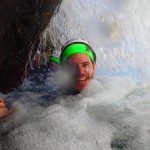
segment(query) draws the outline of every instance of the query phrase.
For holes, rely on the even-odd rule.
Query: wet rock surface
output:
[[[39,37],[43,30],[45,29],[54,13],[54,10],[56,10],[56,8],[61,2],[61,0],[36,0],[32,1],[28,0],[17,0],[9,1],[11,0],[7,0],[3,1],[0,1],[0,92],[6,92],[11,90],[19,86],[22,82],[23,81],[25,72],[25,68],[29,59],[29,54],[31,50],[31,47],[34,46],[34,49],[32,49],[34,55],[35,54],[38,46],[39,44]]]

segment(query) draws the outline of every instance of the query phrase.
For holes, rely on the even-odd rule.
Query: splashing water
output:
[[[56,101],[53,105],[44,106],[44,101],[53,100],[53,96],[56,87],[53,86],[54,79],[48,75],[46,83],[33,89],[32,81],[26,79],[20,91],[5,95],[0,93],[0,96],[9,101],[17,99],[17,102],[13,104],[17,111],[4,122],[0,122],[0,150],[10,150],[18,149],[25,150],[48,150],[46,149],[55,150],[132,150],[150,150],[150,120],[149,122],[150,114],[150,96],[149,92],[150,88],[150,79],[144,77],[148,77],[150,73],[149,66],[149,46],[150,36],[148,32],[150,28],[150,2],[147,0],[140,1],[132,0],[111,0],[96,0],[92,1],[88,0],[78,0],[74,1],[68,0],[63,0],[59,12],[54,16],[49,25],[43,34],[44,38],[55,46],[58,51],[67,40],[74,38],[81,38],[87,40],[95,50],[97,55],[97,71],[95,77],[85,89],[79,94],[75,96],[58,97]]]
[[[52,21],[45,32],[45,36],[46,34],[50,35],[50,40],[59,51],[61,47],[67,40],[74,38],[81,38],[87,40],[92,46],[96,52],[98,61],[97,62],[97,74],[108,75],[125,75],[129,76],[134,79],[140,79],[146,76],[150,76],[150,68],[149,70],[150,60],[149,58],[150,54],[149,50],[150,46],[149,42],[150,38],[149,32],[150,30],[150,9],[149,11],[150,2],[147,0],[142,1],[130,0],[132,1],[126,0],[121,1],[117,0],[109,1],[111,0],[97,0],[93,1],[85,0],[81,1],[77,0],[73,2],[69,0],[64,0],[62,4],[59,12],[53,17]]]

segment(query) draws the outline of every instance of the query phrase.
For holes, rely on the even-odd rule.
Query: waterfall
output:
[[[111,0],[96,0],[92,1],[88,0],[78,0],[74,1],[68,0],[63,0],[59,11],[53,18],[47,27],[44,33],[45,37],[51,43],[55,46],[58,51],[61,47],[67,40],[75,38],[81,38],[87,40],[95,50],[97,55],[97,68],[96,75],[111,75],[128,76],[135,80],[142,79],[150,75],[150,58],[150,43],[149,45],[150,37],[149,33],[150,29],[150,2],[147,0],[143,0],[142,2],[138,0]]]

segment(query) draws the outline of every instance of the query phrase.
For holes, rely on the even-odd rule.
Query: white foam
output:
[[[40,98],[38,94],[29,93],[21,97],[26,102],[23,104],[16,103],[14,105],[17,111],[5,122],[1,123],[1,142],[0,146],[12,150],[16,149],[27,150],[31,149],[35,150],[38,149],[45,150],[49,149],[62,150],[66,149],[73,150],[79,149],[80,150],[90,150],[92,149],[111,150],[111,144],[114,150],[115,149],[120,146],[123,150],[127,148],[133,150],[139,149],[144,150],[149,148],[149,127],[150,123],[149,119],[150,115],[149,109],[150,105],[149,99],[150,95],[146,90],[138,87],[134,80],[124,77],[98,77],[98,79],[94,79],[80,94],[73,96],[69,96],[59,97],[54,105],[44,108],[40,106],[35,102]],[[141,93],[137,95],[140,88]]]
[[[88,115],[88,99],[84,98],[84,96],[76,95],[78,96],[70,96],[66,98],[60,98],[60,103],[52,105],[47,108],[43,109],[36,105],[30,106],[28,102],[25,106],[19,105],[15,105],[17,111],[8,121],[3,124],[3,132],[8,133],[4,139],[3,144],[10,143],[5,146],[9,149],[23,149],[21,150],[28,149],[43,149],[45,150],[50,149],[61,150],[68,149],[72,150],[74,149],[85,150],[83,149],[89,150],[94,149],[111,150],[110,145],[111,135],[112,131],[111,126],[107,121],[103,119],[96,122]],[[32,104],[32,99],[29,99],[30,103]]]

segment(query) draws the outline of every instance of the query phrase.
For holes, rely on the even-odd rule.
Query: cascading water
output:
[[[149,42],[150,38],[149,32],[150,30],[150,11],[149,9],[150,3],[148,0],[140,1],[133,0],[129,1],[125,1],[113,0],[114,1],[106,0],[96,0],[92,1],[86,0],[81,1],[77,0],[73,2],[69,0],[64,0],[58,14],[56,14],[46,31],[47,34],[50,35],[50,39],[57,49],[59,50],[62,45],[68,40],[74,38],[82,38],[90,42],[90,43],[96,51],[98,60],[97,65],[98,66],[97,71],[98,74],[109,75],[126,75],[131,77],[134,79],[140,79],[146,76],[150,76],[150,71],[149,67],[150,63],[150,59],[149,58],[150,54],[149,50],[150,46]]]
[[[27,79],[18,91],[8,94],[0,94],[0,96],[9,101],[17,99],[17,102],[13,104],[17,111],[5,121],[0,123],[0,150],[10,150],[18,149],[25,150],[48,150],[102,150],[150,150],[150,136],[149,132],[150,128],[150,123],[149,119],[150,115],[150,96],[149,92],[150,86],[150,80],[147,78],[150,74],[149,64],[150,64],[149,56],[150,54],[149,50],[150,46],[149,42],[150,38],[149,32],[150,30],[150,2],[147,0],[140,1],[132,0],[96,0],[92,1],[88,0],[78,0],[74,1],[68,0],[63,0],[58,13],[54,16],[49,25],[43,34],[44,42],[46,38],[58,51],[67,40],[74,38],[81,38],[87,40],[95,50],[97,55],[97,68],[95,77],[87,87],[79,94],[75,96],[59,97],[55,104],[45,107],[45,101],[52,100],[57,88],[54,86],[52,77],[48,75],[43,85],[34,85],[32,80]]]

